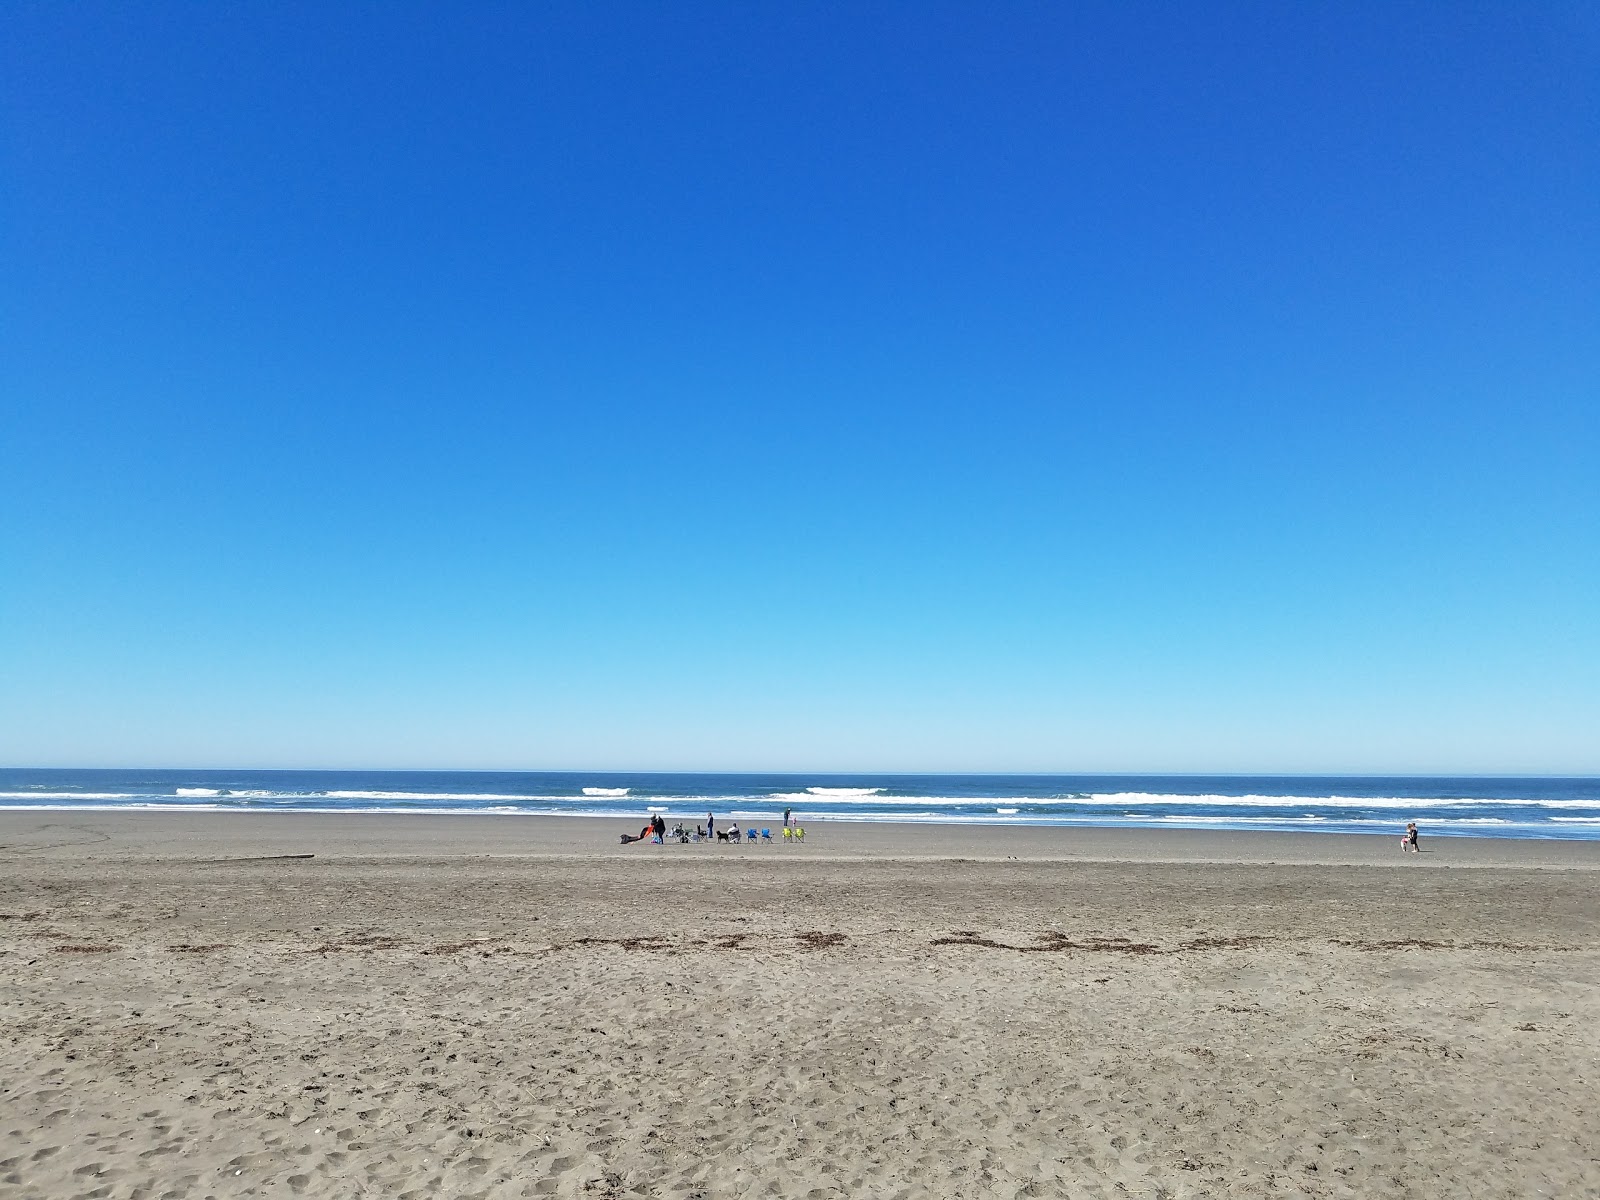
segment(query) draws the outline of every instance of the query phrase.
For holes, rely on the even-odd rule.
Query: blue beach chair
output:
[[[769,829],[763,828],[761,831],[761,841],[769,843],[773,840],[772,839]]]

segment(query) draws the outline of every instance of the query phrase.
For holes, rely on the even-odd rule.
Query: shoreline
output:
[[[772,843],[619,844],[620,833],[637,833],[644,816],[629,819],[494,813],[464,814],[365,812],[0,809],[0,858],[92,859],[121,858],[179,859],[314,854],[321,858],[435,858],[472,857],[621,859],[631,861],[713,861],[719,858],[784,860],[796,863],[842,860],[905,860],[1153,863],[1494,868],[1600,871],[1600,840],[1451,836],[1423,834],[1421,855],[1402,855],[1395,835],[1262,831],[866,822],[812,823],[804,843],[784,844],[775,829]]]

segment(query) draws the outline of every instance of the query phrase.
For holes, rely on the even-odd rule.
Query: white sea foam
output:
[[[766,797],[732,797],[724,798],[728,803],[779,802],[790,804],[825,802],[837,804],[865,804],[891,806],[943,806],[968,804],[988,806],[1011,797],[976,797],[968,799],[930,796],[888,796],[880,794],[882,789],[843,789],[837,793],[818,794],[813,788],[804,792],[774,793]],[[1019,802],[1037,802],[1018,797]]]
[[[224,794],[221,789],[197,787],[179,787],[175,789],[175,794],[180,797],[215,797]]]
[[[598,797],[623,797],[628,795],[631,789],[627,787],[617,788],[593,787],[583,787],[582,792],[585,796]]]
[[[68,791],[50,791],[29,790],[0,792],[0,800],[12,799],[43,800],[53,799],[62,800],[113,800],[137,798],[142,793],[95,793]]]
[[[534,797],[510,794],[454,793],[430,793],[358,790],[354,791],[328,791],[320,794],[327,799],[415,800],[480,801],[517,801],[543,798],[552,800],[556,797]]]
[[[1399,825],[1388,820],[1332,818],[1315,814],[1296,816],[1261,816],[1170,814],[1161,816],[1140,818],[1147,821],[1174,824],[1198,824],[1224,826],[1303,824],[1325,823],[1331,820],[1342,826],[1355,826],[1399,830]],[[1473,818],[1438,818],[1427,822],[1423,829],[1462,826],[1493,825],[1517,825],[1527,827],[1537,827],[1545,822],[1515,822],[1502,818],[1477,817]]]
[[[884,788],[814,787],[807,787],[806,792],[811,795],[830,798],[845,797],[862,797],[878,795],[883,792]]]
[[[1232,807],[1302,808],[1309,807],[1347,808],[1389,808],[1420,811],[1437,808],[1486,807],[1507,807],[1585,808],[1600,811],[1600,800],[1551,800],[1390,797],[1236,795],[1215,794],[1195,795],[1129,792],[1060,797],[1056,802],[1093,806],[1123,806],[1170,805]]]
[[[180,811],[184,812],[203,811],[224,811],[228,806],[211,803],[180,803],[170,798],[164,802],[127,802],[113,803],[102,801],[73,805],[57,803],[20,803],[0,804],[0,808],[9,811],[93,811],[116,812],[135,810]]]
[[[1571,824],[1600,824],[1600,817],[1567,817],[1556,816],[1547,819],[1552,823]]]
[[[996,814],[1003,815],[1013,815],[1017,813],[1018,809],[1014,807],[999,807],[995,809]]]
[[[1465,808],[1543,808],[1600,811],[1600,800],[1543,800],[1512,798],[1472,798],[1432,799],[1412,797],[1376,797],[1285,795],[1240,795],[1125,792],[1051,796],[891,796],[881,794],[881,789],[841,789],[825,795],[809,788],[804,792],[778,792],[766,797],[767,801],[793,804],[824,801],[834,804],[856,804],[880,806],[960,808],[968,806],[1027,805],[1075,806],[1085,808],[1119,807],[1134,810],[1155,806],[1289,809],[1303,812],[1308,809],[1391,809],[1414,813]],[[755,797],[701,797],[721,803],[751,803]]]
[[[1326,818],[1311,816],[1254,817],[1211,815],[1169,814],[1150,819],[1165,823],[1210,824],[1229,826],[1244,824],[1276,824],[1317,822],[1326,820]]]

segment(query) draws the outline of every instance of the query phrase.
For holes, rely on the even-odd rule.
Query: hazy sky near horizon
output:
[[[1574,4],[585,4],[8,4],[0,27],[0,764],[658,769],[1600,772],[1600,18]]]

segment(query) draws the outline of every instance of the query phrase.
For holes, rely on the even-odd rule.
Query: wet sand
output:
[[[639,834],[646,814],[627,820],[486,814],[464,815],[355,813],[0,810],[0,854],[77,858],[214,858],[306,853],[340,857],[613,856],[637,863],[652,855],[681,862],[715,853],[762,853],[776,848],[796,859],[872,858],[1292,864],[1600,869],[1600,842],[1445,837],[1423,836],[1423,855],[1408,858],[1399,853],[1400,820],[1391,837],[1303,833],[871,823],[811,823],[804,845],[619,845],[619,834]],[[774,843],[781,842],[781,828],[773,822]]]
[[[618,846],[627,823],[538,817],[0,812],[0,1193],[22,1197],[429,1196],[1599,1196],[1600,850],[1595,844],[1423,838],[1427,855],[1402,858],[1395,838],[1136,831],[810,825],[804,846]]]

